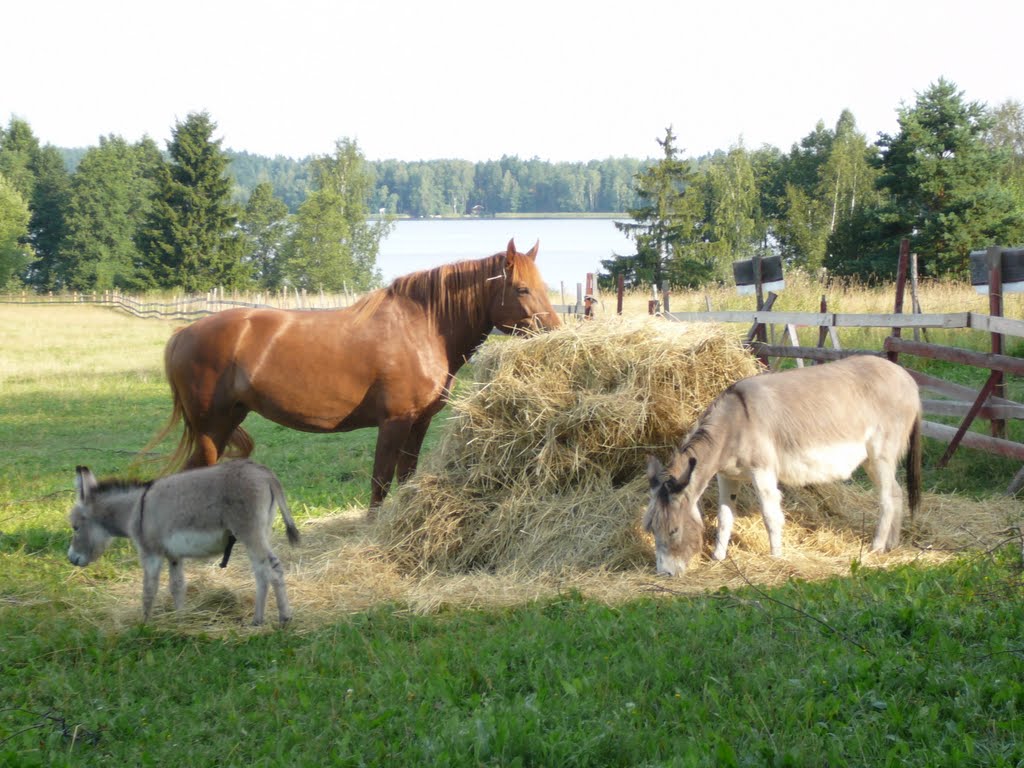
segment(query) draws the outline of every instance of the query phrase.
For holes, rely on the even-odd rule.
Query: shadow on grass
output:
[[[144,479],[160,476],[182,433],[179,423],[165,440],[146,454],[139,453],[166,422],[171,410],[165,383],[115,388],[111,391],[66,392],[58,399],[47,393],[12,395],[5,399],[0,428],[0,498],[38,500],[57,489],[72,489],[74,467],[88,465],[98,476]],[[377,430],[372,428],[340,433],[306,433],[287,428],[251,413],[243,424],[256,443],[251,458],[270,467],[279,476],[292,506],[336,510],[368,503]],[[443,414],[427,434],[424,453],[436,442]]]

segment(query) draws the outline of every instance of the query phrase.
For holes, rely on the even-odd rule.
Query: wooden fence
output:
[[[313,311],[342,308],[352,305],[360,298],[360,294],[326,294],[322,292],[290,291],[258,293],[233,293],[215,289],[206,294],[176,296],[168,300],[152,300],[112,291],[91,293],[75,292],[60,294],[0,294],[0,304],[40,305],[87,304],[111,307],[140,318],[189,321],[233,307],[297,309]],[[583,315],[585,303],[581,293],[576,304],[553,304],[556,311],[565,316]]]
[[[920,386],[925,415],[961,418],[959,427],[925,420],[924,435],[949,444],[940,464],[944,465],[960,445],[1024,461],[1024,444],[1006,439],[1006,421],[1024,419],[1024,405],[1004,397],[1002,375],[1024,376],[1024,359],[1001,354],[1003,335],[1024,338],[1024,321],[970,312],[931,314],[910,313],[874,314],[828,313],[823,299],[821,312],[779,312],[772,309],[777,295],[770,293],[761,310],[743,311],[663,312],[661,316],[674,321],[749,324],[746,343],[767,364],[790,358],[800,367],[807,361],[818,363],[857,354],[885,355],[896,361],[901,353],[989,370],[988,382],[978,391],[908,369]],[[33,304],[94,304],[113,307],[137,317],[188,321],[235,306],[316,310],[343,307],[355,302],[359,296],[295,293],[229,294],[214,290],[203,296],[180,296],[167,301],[148,301],[115,292],[50,295],[23,294],[0,296],[0,303]],[[992,354],[954,347],[901,339],[901,329],[957,329],[979,331],[992,336]],[[838,330],[844,328],[890,328],[881,350],[842,349]],[[577,304],[554,305],[566,317],[591,318],[587,299],[578,285]],[[799,328],[815,328],[818,332],[817,346],[801,346],[797,332]],[[968,430],[977,418],[990,421],[990,436]],[[1008,493],[1015,493],[1024,487],[1024,466],[1009,485]],[[763,341],[767,327],[778,343]]]
[[[789,312],[771,311],[775,295],[770,293],[764,309],[757,311],[736,311],[669,313],[664,316],[675,321],[750,324],[746,340],[754,353],[771,366],[784,359],[792,359],[801,367],[807,361],[818,363],[858,354],[884,355],[895,360],[902,354],[971,366],[990,371],[986,385],[977,390],[910,369],[922,392],[922,404],[926,415],[961,418],[959,427],[926,420],[923,425],[923,435],[949,444],[939,466],[944,466],[958,447],[963,446],[1024,461],[1024,444],[1006,439],[1005,421],[1024,418],[1024,405],[995,393],[995,384],[1005,374],[1024,376],[1024,359],[996,353],[979,352],[955,347],[904,339],[892,329],[957,329],[979,331],[1000,339],[992,347],[1002,349],[1002,336],[1024,337],[1024,321],[970,312],[931,314],[864,314]],[[879,328],[891,330],[880,350],[842,349],[838,331],[843,328]],[[818,346],[800,346],[797,332],[800,327],[818,329]],[[989,421],[991,436],[968,430],[977,417]],[[1016,493],[1024,484],[1023,466],[1009,486],[1008,493]],[[766,343],[757,340],[758,330],[770,327],[771,337],[779,343]]]

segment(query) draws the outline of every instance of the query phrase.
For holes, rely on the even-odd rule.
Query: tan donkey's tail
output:
[[[919,411],[909,438],[909,448],[906,463],[906,478],[910,516],[910,522],[914,521],[915,515],[919,513],[922,493],[922,430],[921,426],[922,418]]]

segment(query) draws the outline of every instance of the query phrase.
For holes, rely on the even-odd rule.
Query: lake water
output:
[[[600,272],[600,260],[636,252],[632,243],[614,227],[611,219],[439,219],[435,220],[399,220],[391,233],[381,244],[377,264],[386,283],[400,275],[460,260],[481,258],[505,250],[509,239],[514,238],[519,251],[526,252],[539,240],[537,264],[545,280],[552,289],[557,290],[563,282],[566,292],[574,296],[577,283],[585,284],[587,272]]]

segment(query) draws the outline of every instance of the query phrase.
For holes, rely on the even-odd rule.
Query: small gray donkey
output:
[[[254,625],[263,623],[268,587],[272,583],[282,624],[291,618],[281,563],[270,548],[270,534],[275,506],[281,511],[290,544],[296,544],[300,536],[290,513],[280,481],[268,467],[246,460],[238,460],[181,472],[146,483],[117,481],[99,482],[87,467],[76,468],[76,502],[69,516],[74,535],[67,556],[72,563],[82,567],[98,559],[113,537],[130,537],[138,551],[143,571],[143,617],[148,621],[159,583],[163,560],[169,561],[170,588],[177,611],[183,607],[186,588],[182,559],[210,557],[223,552],[232,536],[244,543],[254,571],[256,590]]]

